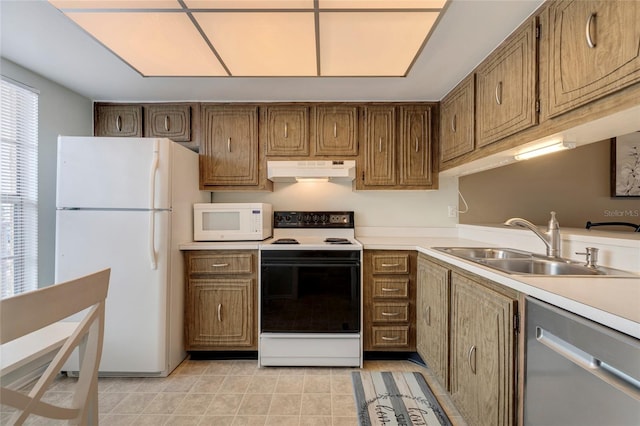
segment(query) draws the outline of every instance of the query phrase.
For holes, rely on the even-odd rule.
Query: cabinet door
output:
[[[190,105],[149,105],[144,108],[145,118],[145,136],[150,137],[154,137],[169,138],[176,142],[187,142],[191,140],[191,109]]]
[[[640,1],[558,1],[551,4],[549,9],[550,25],[548,87],[549,116],[555,116],[640,81]]]
[[[470,423],[480,425],[512,425],[515,421],[514,401],[515,387],[515,335],[513,322],[517,301],[487,288],[472,280],[453,272],[451,276],[451,393],[453,401]]]
[[[193,279],[189,280],[188,297],[189,312],[187,325],[188,329],[188,345],[190,349],[209,346],[222,346],[245,347],[250,348],[254,346],[253,324],[254,320],[253,297],[254,282],[252,278],[238,279]]]
[[[396,184],[396,145],[395,136],[396,132],[395,125],[396,121],[395,116],[395,108],[386,106],[368,106],[363,108],[364,162],[364,175],[363,182],[365,186],[392,186]]]
[[[537,76],[537,45],[535,35],[536,20],[532,18],[528,23],[514,33],[497,49],[490,56],[476,71],[477,97],[476,142],[478,147],[482,147],[535,125],[539,121],[536,109],[537,96],[536,92]]]
[[[315,151],[315,155],[338,156],[354,156],[358,154],[357,133],[357,107],[348,105],[322,105],[314,107],[315,129],[314,133]]]
[[[94,132],[94,136],[117,137],[142,137],[142,105],[106,105],[96,104],[94,110],[95,117]]]
[[[451,160],[474,150],[475,145],[474,109],[475,103],[475,77],[473,74],[468,77],[455,88],[441,101],[440,116],[440,143],[441,161],[444,162]]]
[[[202,105],[203,142],[201,148],[200,165],[200,186],[222,186],[226,185],[237,186],[249,185],[254,186],[259,184],[258,110],[256,106]]]
[[[309,107],[305,106],[269,106],[261,109],[261,121],[260,126],[264,133],[264,138],[266,142],[266,156],[309,156]]]
[[[419,257],[418,262],[417,307],[417,351],[444,386],[448,389],[449,377],[449,277],[450,273],[449,269]]]
[[[428,106],[404,106],[399,108],[400,121],[399,132],[399,184],[405,186],[427,186],[432,183],[431,154],[431,108]]]

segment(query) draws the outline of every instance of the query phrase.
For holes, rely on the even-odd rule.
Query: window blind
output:
[[[0,117],[1,133],[0,153],[1,227],[1,261],[0,265],[2,298],[37,288],[38,284],[37,245],[38,237],[37,211],[38,207],[37,185],[38,167],[38,95],[36,91],[2,76]]]

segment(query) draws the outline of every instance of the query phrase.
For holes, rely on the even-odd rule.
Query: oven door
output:
[[[272,333],[359,333],[361,328],[360,319],[361,294],[360,285],[360,264],[361,252],[357,250],[268,250],[262,251],[261,270],[261,332]]]

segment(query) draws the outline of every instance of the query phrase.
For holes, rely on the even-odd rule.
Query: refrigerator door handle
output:
[[[149,253],[151,269],[153,270],[157,269],[157,262],[155,248],[155,214],[154,210],[155,206],[155,195],[156,177],[159,160],[159,140],[154,140],[152,164],[150,172],[149,187],[150,216],[149,235]]]

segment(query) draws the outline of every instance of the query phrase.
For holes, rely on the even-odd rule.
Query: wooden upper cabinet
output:
[[[145,136],[154,137],[168,138],[176,142],[187,142],[191,140],[191,109],[190,105],[182,104],[180,105],[153,105],[145,106],[144,110],[145,116]]]
[[[550,23],[547,86],[549,116],[553,117],[640,81],[640,1],[595,1],[575,0],[552,2],[548,9]]]
[[[420,105],[414,106],[403,106],[399,108],[399,185],[406,186],[417,186],[428,185],[432,183],[431,130],[431,107]]]
[[[130,105],[126,104],[110,105],[96,104],[94,108],[94,136],[117,137],[143,137],[142,116],[142,105]]]
[[[266,156],[309,156],[309,106],[289,106],[268,106],[261,108],[260,127],[266,146]]]
[[[362,117],[364,152],[364,166],[362,182],[365,186],[393,186],[397,184],[396,175],[396,110],[394,106],[364,106],[362,110]]]
[[[475,96],[475,76],[472,74],[466,78],[441,101],[440,112],[440,145],[441,161],[445,162],[458,157],[464,154],[472,152],[475,147],[475,133],[474,118]]]
[[[203,190],[211,186],[259,186],[258,106],[205,105],[205,103],[202,107],[202,116],[203,138],[200,154],[200,186]]]
[[[358,154],[357,129],[358,117],[357,106],[343,105],[318,105],[313,108],[314,112],[314,141],[315,155],[330,156],[354,156]]]
[[[476,71],[476,87],[477,91],[476,106],[476,143],[478,147],[482,147],[535,125],[539,122],[536,109],[537,97],[537,59],[536,18],[531,18],[528,22],[518,29],[479,66]]]

